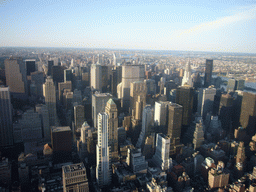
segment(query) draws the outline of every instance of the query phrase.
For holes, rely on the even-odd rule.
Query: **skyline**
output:
[[[195,2],[177,1],[172,2],[164,1],[124,1],[120,2],[112,1],[89,1],[85,2],[78,0],[74,2],[55,0],[57,1],[43,1],[35,2],[32,0],[21,2],[15,0],[13,1],[0,1],[0,21],[0,25],[5,27],[0,32],[1,39],[0,40],[1,47],[50,47],[93,48],[130,49],[165,50],[196,51],[227,52],[256,53],[256,29],[255,25],[256,19],[256,4],[252,1],[242,2],[238,1],[226,2],[207,2],[199,1]]]

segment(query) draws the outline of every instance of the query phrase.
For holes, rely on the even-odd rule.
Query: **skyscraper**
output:
[[[117,158],[118,156],[118,112],[117,107],[115,103],[112,98],[110,98],[107,103],[105,108],[105,112],[107,113],[109,118],[108,120],[109,144],[111,146],[112,158]]]
[[[98,184],[100,188],[107,186],[111,183],[111,161],[110,163],[111,157],[111,148],[109,145],[108,123],[109,118],[107,113],[103,112],[98,114],[98,143],[96,147],[97,154],[96,155],[96,179]]]
[[[90,75],[91,79],[90,84],[91,89],[97,90],[101,92],[102,90],[102,66],[99,64],[92,64],[91,67]]]
[[[237,81],[234,79],[229,79],[228,81],[227,88],[227,92],[234,92],[236,89],[237,85]]]
[[[196,127],[194,133],[194,137],[193,142],[195,151],[197,149],[203,144],[204,140],[204,137],[203,124],[201,120],[200,122],[196,123]]]
[[[247,130],[247,134],[252,135],[256,134],[255,133],[256,115],[256,95],[252,93],[246,92],[244,92],[243,95],[241,110],[240,120],[241,126]]]
[[[206,88],[210,86],[211,84],[212,75],[213,65],[213,60],[206,59],[206,65],[205,72],[204,83],[204,87]]]
[[[179,137],[180,139],[181,135],[182,121],[182,117],[183,107],[181,105],[174,103],[170,103],[168,106],[168,130],[167,135],[170,136],[171,141],[173,141],[173,139]]]
[[[96,93],[92,95],[92,113],[93,125],[96,129],[97,128],[97,124],[98,120],[97,121],[98,113],[106,111],[105,110],[105,109],[107,102],[111,97],[112,99],[112,95],[108,93],[100,93],[96,92]]]
[[[166,126],[168,121],[167,115],[168,115],[167,109],[168,111],[168,105],[170,102],[157,101],[155,102],[154,119],[154,124],[157,126]]]
[[[52,68],[54,65],[54,60],[48,60],[48,65],[47,76],[52,76]]]
[[[74,106],[74,116],[75,126],[75,130],[78,130],[76,129],[81,128],[84,122],[85,118],[84,110],[84,106],[82,105],[76,105],[78,106]]]
[[[177,88],[176,97],[176,103],[181,105],[183,106],[182,121],[182,125],[188,126],[189,125],[190,125],[192,117],[193,105],[194,92],[194,88],[187,85],[183,86],[181,86]]]
[[[137,82],[133,82],[131,83],[130,92],[130,111],[132,113],[130,114],[135,113],[136,109],[136,102],[138,101],[138,97],[140,97],[140,101],[141,101],[143,106],[141,107],[144,108],[146,104],[146,100],[147,88],[145,83],[143,82],[145,81],[135,81]]]
[[[49,115],[48,108],[47,106],[42,104],[38,104],[37,106],[36,104],[36,111],[39,115],[40,116],[43,130],[43,136],[46,141],[50,141],[51,140],[51,136],[49,120]]]
[[[153,125],[153,112],[151,106],[152,105],[146,105],[144,109],[143,108],[142,123],[142,127],[141,132],[138,139],[136,146],[136,147],[143,148],[146,137],[149,136],[152,130],[151,129]]]
[[[25,61],[26,71],[26,75],[29,76],[31,75],[31,73],[36,71],[36,61],[33,59],[26,59]]]
[[[47,77],[45,84],[43,86],[43,94],[45,98],[45,104],[47,105],[49,114],[49,122],[50,126],[55,126],[56,124],[57,119],[56,108],[56,95],[55,86],[51,77]]]
[[[190,63],[189,61],[186,65],[185,71],[184,74],[182,81],[182,86],[184,86],[186,84],[192,87],[193,85],[191,74],[191,68]]]
[[[9,90],[11,93],[22,94],[26,94],[27,92],[27,88],[26,71],[25,66],[23,62],[22,58],[9,58],[11,59],[7,59],[4,61],[5,65],[6,84],[9,88]]]
[[[169,158],[170,146],[170,137],[167,136],[163,134],[159,133],[158,132],[156,139],[156,146],[155,155],[153,156],[153,160],[155,161],[159,168],[160,166],[163,171],[164,171],[168,170],[170,167],[171,159]]]
[[[201,113],[200,113],[203,118],[205,118],[207,113],[210,112],[212,112],[213,109],[214,97],[216,94],[216,89],[212,87],[208,87],[210,88],[204,88],[202,94],[203,94],[202,97],[201,109]]]
[[[12,119],[11,101],[9,87],[1,87],[0,85],[0,146],[5,146],[12,145],[13,143],[13,136]]]
[[[144,79],[144,65],[123,65],[122,68],[122,80],[121,85],[119,84],[120,88],[121,86],[121,91],[119,97],[121,100],[121,105],[124,109],[124,110],[128,111],[130,104],[130,87],[132,82],[139,81],[143,81]]]

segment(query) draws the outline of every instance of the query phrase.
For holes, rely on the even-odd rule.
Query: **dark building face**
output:
[[[194,88],[189,86],[179,86],[176,93],[176,103],[181,104],[179,105],[183,106],[183,110],[182,125],[188,126],[189,125],[190,125],[192,117],[193,106],[194,94]]]
[[[52,75],[52,68],[54,65],[54,61],[53,60],[49,60],[48,63],[48,70],[47,75],[50,76]]]
[[[240,120],[241,126],[247,130],[247,134],[252,135],[256,134],[255,133],[256,115],[256,95],[252,93],[246,92],[244,92],[243,95],[241,110]]]
[[[208,60],[207,58],[206,63],[205,75],[204,80],[204,87],[206,87],[206,88],[210,86],[211,84],[212,75],[213,65],[213,60]]]
[[[31,75],[31,73],[36,71],[35,62],[35,60],[25,60],[26,70],[26,75],[29,76]]]
[[[175,138],[179,137],[180,139],[181,135],[182,117],[183,107],[180,105],[173,103],[168,105],[168,136],[170,136],[171,140],[171,141]]]

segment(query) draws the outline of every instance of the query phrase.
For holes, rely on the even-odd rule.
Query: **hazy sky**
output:
[[[113,48],[146,49],[176,50],[212,51],[245,52],[256,53],[256,0],[216,0],[212,1],[206,0],[184,1],[168,0],[164,1],[158,0],[123,0],[117,1],[93,0],[0,0],[0,46],[26,46],[49,47],[82,47]]]

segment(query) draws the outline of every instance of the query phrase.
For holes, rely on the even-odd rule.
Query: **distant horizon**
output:
[[[159,52],[182,52],[207,53],[214,54],[212,53],[230,54],[242,54],[255,55],[256,57],[256,53],[238,52],[229,52],[211,51],[202,51],[184,50],[167,50],[147,49],[143,49],[121,48],[108,48],[102,47],[104,48],[86,47],[48,47],[30,46],[2,46],[0,49],[3,48],[26,48],[30,49],[35,48],[42,49],[46,48],[44,49],[84,49],[105,50],[122,51],[136,51]],[[194,55],[189,55],[192,56]]]

